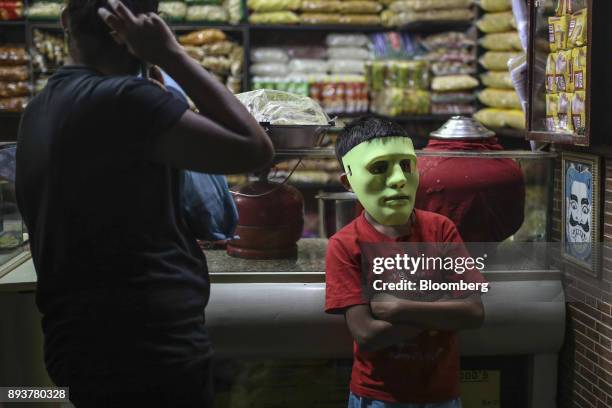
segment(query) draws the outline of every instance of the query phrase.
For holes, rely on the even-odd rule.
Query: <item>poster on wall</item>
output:
[[[564,259],[580,267],[592,275],[597,277],[599,251],[596,244],[599,240],[600,224],[599,218],[600,198],[600,158],[593,155],[563,152],[562,157],[562,190],[563,194],[562,207],[562,252]]]

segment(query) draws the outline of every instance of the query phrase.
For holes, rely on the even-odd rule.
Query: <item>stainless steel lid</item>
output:
[[[480,139],[494,137],[495,133],[482,125],[481,123],[470,117],[458,116],[454,116],[449,120],[439,129],[431,133],[429,136],[440,139],[463,140],[470,139]]]

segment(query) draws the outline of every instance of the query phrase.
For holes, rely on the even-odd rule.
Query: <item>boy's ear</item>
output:
[[[346,174],[347,173],[341,173],[340,177],[340,181],[347,191],[353,192],[350,183]]]

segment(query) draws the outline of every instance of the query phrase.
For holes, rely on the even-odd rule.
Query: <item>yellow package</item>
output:
[[[521,53],[509,52],[505,52],[487,51],[479,60],[480,64],[487,70],[498,71],[508,71],[508,64],[509,60],[522,54]]]
[[[276,12],[260,12],[254,13],[249,16],[249,22],[253,24],[295,24],[300,22],[299,18],[296,13],[289,11],[278,11]]]
[[[301,2],[301,10],[307,12],[318,13],[322,13],[337,12],[340,8],[340,1],[316,0],[306,0]]]
[[[573,98],[573,93],[560,93],[559,95],[557,112],[558,118],[558,126],[560,131],[564,132],[573,133],[571,102]]]
[[[569,17],[568,30],[567,47],[571,48],[583,46],[587,44],[588,28],[587,30],[588,21],[587,17],[588,9],[583,9],[576,12]]]
[[[300,17],[299,17],[302,24],[339,24],[341,17],[338,13],[302,13]]]
[[[359,1],[352,0],[348,1],[341,1],[339,6],[340,8],[340,12],[347,14],[370,14],[379,13],[383,8],[381,4],[375,1]]]
[[[555,75],[556,69],[557,53],[550,53],[547,58],[546,73],[546,89],[547,93],[551,94],[557,92],[556,81],[556,73]]]
[[[575,11],[581,10],[587,8],[587,0],[566,0],[566,8],[567,14],[571,14],[577,12]]]
[[[550,48],[551,52],[554,52],[566,49],[567,47],[568,20],[568,16],[559,16],[561,17],[554,16],[556,17],[549,17],[549,24],[548,28],[549,32],[549,38]]]
[[[569,67],[571,58],[571,51],[569,51],[570,56],[568,59],[568,52],[563,51],[556,53],[555,70],[555,78],[556,88],[557,92],[568,92],[568,87],[567,83],[570,75],[569,71]]]
[[[480,0],[479,4],[481,8],[485,11],[490,12],[494,12],[511,10],[512,8],[511,0]]]
[[[513,83],[509,72],[499,71],[489,71],[480,75],[481,82],[487,87],[501,89],[514,89]],[[554,73],[552,80],[554,84]]]
[[[521,51],[522,47],[518,33],[519,32],[508,32],[504,33],[491,33],[484,36],[479,40],[480,45],[484,48],[488,50],[495,51]]]
[[[515,28],[515,22],[513,13],[510,11],[506,12],[486,13],[477,21],[476,25],[482,32],[487,33],[495,33],[511,31]]]
[[[478,98],[481,103],[492,108],[511,109],[521,109],[521,105],[520,100],[516,92],[513,90],[487,88],[478,93]]]
[[[298,10],[300,6],[301,0],[247,0],[247,5],[249,9],[254,11],[261,12],[271,12],[293,10]]]
[[[559,99],[559,95],[554,94],[546,95],[546,129],[551,132],[557,132],[559,127],[558,108]]]
[[[586,95],[584,91],[578,91],[573,94],[571,101],[571,109],[572,125],[575,133],[582,135],[584,134],[586,125]]]
[[[579,91],[585,91],[587,86],[587,47],[582,47],[576,48],[571,51],[571,77],[572,85],[571,87],[574,92]]]
[[[521,130],[525,130],[525,116],[522,110],[506,109],[485,108],[474,114],[474,118],[480,122],[485,126],[494,128],[509,127]]]

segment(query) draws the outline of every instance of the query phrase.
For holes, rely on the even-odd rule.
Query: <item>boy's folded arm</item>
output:
[[[348,308],[345,313],[345,318],[349,329],[354,339],[361,350],[370,352],[379,350],[410,339],[420,334],[424,329],[405,323],[393,323],[382,320],[378,320],[373,317],[369,305],[356,305]]]
[[[411,323],[423,326],[430,329],[445,330],[471,329],[480,327],[484,320],[484,309],[479,295],[473,295],[465,299],[445,300],[434,302],[420,302],[394,298],[392,299],[387,298],[378,300],[374,299],[371,303],[372,312],[377,318],[394,323]]]

